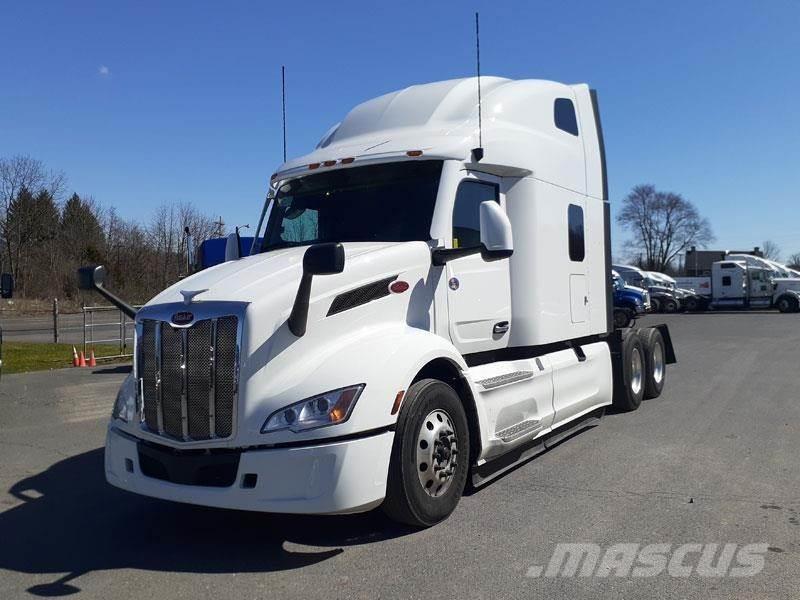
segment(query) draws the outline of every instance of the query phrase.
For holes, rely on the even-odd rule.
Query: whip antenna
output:
[[[478,163],[483,157],[484,151],[482,145],[482,109],[481,88],[480,51],[479,17],[479,14],[476,10],[475,17],[476,54],[477,78],[478,102],[478,115],[479,137],[479,143],[478,147],[472,150],[473,159]]]
[[[281,81],[282,103],[282,116],[283,138],[283,161],[286,162],[286,111],[285,88],[285,66],[281,66]]]

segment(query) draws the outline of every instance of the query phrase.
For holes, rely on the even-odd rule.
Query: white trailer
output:
[[[419,526],[432,525],[452,513],[469,478],[477,486],[582,427],[595,424],[612,401],[623,410],[636,409],[644,397],[659,396],[674,354],[666,326],[615,333],[612,322],[609,208],[602,137],[595,94],[587,85],[483,77],[482,130],[478,126],[477,79],[471,78],[415,86],[362,103],[330,130],[312,153],[286,162],[273,175],[252,254],[239,258],[233,244],[228,262],[190,276],[156,296],[136,313],[135,369],[119,391],[107,435],[105,473],[111,485],[149,496],[203,505],[284,513],[350,513],[382,506],[392,518]],[[132,310],[102,286],[102,267],[82,269],[82,287],[96,289],[133,314]]]

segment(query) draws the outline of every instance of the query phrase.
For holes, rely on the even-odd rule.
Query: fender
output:
[[[267,365],[252,376],[245,389],[258,389],[265,399],[262,403],[251,397],[239,407],[247,409],[240,443],[244,445],[278,444],[307,441],[358,434],[392,426],[396,423],[397,415],[392,415],[391,410],[398,392],[407,390],[417,373],[428,363],[437,358],[444,358],[450,361],[462,372],[468,368],[463,358],[449,341],[430,332],[400,323],[383,323],[361,328],[346,336],[335,338],[311,348],[305,347],[302,358],[287,356],[293,354],[290,347],[280,362],[280,370],[276,372]],[[348,421],[340,424],[299,433],[281,431],[262,435],[259,430],[270,413],[292,403],[327,391],[361,383],[366,385]],[[320,388],[320,381],[327,382]]]

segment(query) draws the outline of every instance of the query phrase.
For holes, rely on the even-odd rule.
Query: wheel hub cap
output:
[[[428,414],[422,423],[417,439],[417,457],[416,466],[420,484],[427,494],[433,497],[440,496],[446,492],[452,482],[458,459],[458,441],[451,418],[445,411],[438,409]]]
[[[641,354],[638,352],[634,352],[631,361],[631,389],[636,395],[640,392],[642,385],[642,363]]]

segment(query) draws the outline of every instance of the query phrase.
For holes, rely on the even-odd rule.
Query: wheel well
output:
[[[424,365],[410,383],[429,378],[436,379],[450,385],[458,394],[464,406],[468,422],[470,435],[470,461],[471,465],[480,454],[480,435],[475,401],[469,386],[457,364],[446,358],[437,358]]]

